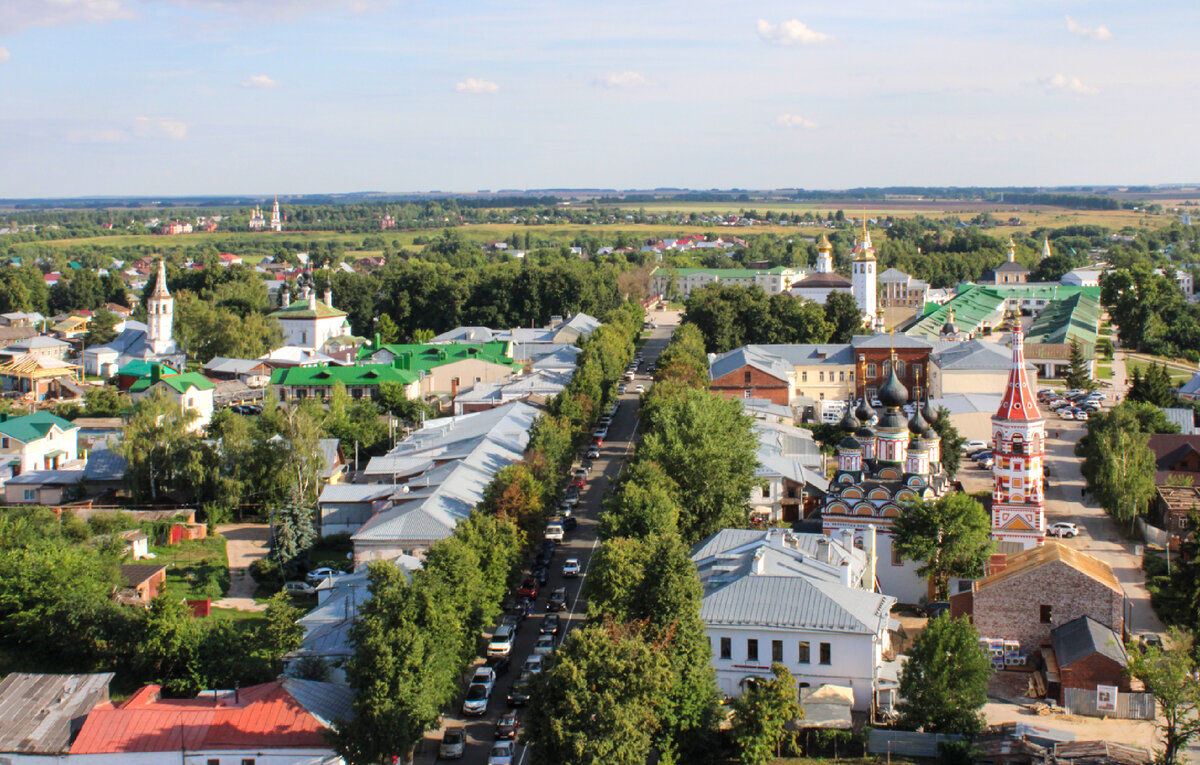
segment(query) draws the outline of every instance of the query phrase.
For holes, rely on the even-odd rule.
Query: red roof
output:
[[[184,750],[262,748],[275,747],[328,749],[324,735],[325,726],[284,689],[279,680],[242,689],[236,701],[233,692],[221,692],[215,701],[211,694],[193,699],[161,699],[161,686],[151,685],[144,687],[119,706],[104,704],[97,706],[87,717],[71,749],[71,754],[151,752],[176,752]]]
[[[1035,395],[1027,375],[1023,349],[1023,332],[1019,324],[1013,333],[1013,364],[1002,401],[995,417],[996,419],[1029,421],[1042,419]]]

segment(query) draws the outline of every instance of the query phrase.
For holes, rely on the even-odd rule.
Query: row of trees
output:
[[[1200,360],[1200,306],[1188,301],[1173,278],[1156,273],[1150,264],[1139,262],[1126,269],[1116,270],[1105,275],[1101,282],[1102,300],[1118,330],[1123,347],[1159,356],[1185,357],[1192,361]]]
[[[755,465],[752,427],[735,402],[725,402],[703,390],[704,344],[696,327],[683,326],[659,359],[656,383],[645,398],[641,416],[646,435],[601,515],[599,529],[603,542],[592,561],[586,586],[587,624],[570,635],[538,682],[525,726],[535,763],[644,763],[653,750],[661,762],[704,762],[714,758],[718,697],[705,628],[699,617],[702,589],[689,555],[691,543],[726,525],[745,525],[747,499]]]
[[[1153,452],[1148,448],[1149,435],[1157,433],[1178,433],[1178,426],[1168,421],[1160,408],[1152,404],[1127,400],[1106,411],[1093,414],[1088,421],[1087,432],[1076,447],[1076,454],[1083,457],[1082,470],[1090,492],[1112,518],[1119,523],[1126,523],[1132,528],[1137,517],[1145,514],[1154,495],[1156,464]]]
[[[434,543],[426,554],[423,567],[408,577],[392,563],[376,562],[369,567],[370,600],[360,608],[360,618],[351,632],[356,652],[345,668],[355,694],[353,719],[341,725],[334,742],[340,754],[352,763],[376,763],[410,751],[459,692],[459,678],[475,658],[481,631],[495,622],[510,584],[520,568],[527,545],[545,523],[547,511],[561,496],[565,475],[576,450],[598,417],[599,407],[612,397],[617,379],[633,355],[633,340],[642,327],[642,312],[638,305],[623,304],[605,316],[605,324],[583,341],[574,379],[534,423],[524,462],[500,469],[485,490],[481,505],[457,526],[452,536]]]
[[[703,336],[705,348],[710,352],[721,353],[746,344],[849,342],[852,336],[863,331],[861,312],[850,293],[833,292],[823,307],[814,302],[795,298],[785,294],[767,295],[760,287],[723,284],[713,284],[693,291],[685,302],[685,321],[696,326]]]

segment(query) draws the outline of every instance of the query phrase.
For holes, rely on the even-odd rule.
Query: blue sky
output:
[[[1151,3],[1032,0],[849,0],[818,2],[690,0],[584,2],[505,0],[4,0],[0,20],[0,196],[247,194],[570,187],[815,188],[892,185],[1047,185],[1200,181],[1200,142],[1194,138],[1200,82],[1200,3],[1161,0]]]

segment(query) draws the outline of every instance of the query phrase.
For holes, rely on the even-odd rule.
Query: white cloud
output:
[[[454,85],[457,92],[473,94],[490,94],[498,92],[501,89],[497,83],[477,78],[467,78],[467,79]]]
[[[174,140],[181,140],[186,137],[188,126],[184,121],[166,118],[158,118],[138,117],[134,119],[133,134],[143,138],[168,138]]]
[[[599,85],[609,88],[633,88],[646,87],[652,84],[647,78],[639,73],[632,71],[626,71],[622,72],[608,72],[597,81]]]
[[[279,87],[279,83],[267,75],[263,74],[249,76],[249,78],[240,83],[241,88],[260,89],[271,89]]]
[[[78,23],[96,23],[133,17],[134,13],[120,0],[18,0],[4,3],[4,10],[0,17],[0,34],[13,33],[29,27],[42,26],[61,26]]]
[[[789,113],[785,113],[779,115],[776,119],[776,124],[783,127],[793,129],[808,129],[817,127],[816,123],[800,115]]]
[[[795,44],[808,45],[824,43],[834,39],[830,35],[815,31],[797,19],[786,20],[774,25],[761,17],[757,23],[757,29],[760,36],[769,43],[780,45],[791,45]]]
[[[1099,41],[1104,41],[1111,40],[1113,36],[1109,29],[1103,25],[1093,28],[1082,25],[1070,16],[1065,16],[1067,30],[1081,37]]]
[[[1051,77],[1041,80],[1042,84],[1051,92],[1070,92],[1083,95],[1093,95],[1099,92],[1097,89],[1086,85],[1076,76],[1057,73]]]
[[[11,54],[7,48],[0,46],[0,64],[8,62],[11,58]]]

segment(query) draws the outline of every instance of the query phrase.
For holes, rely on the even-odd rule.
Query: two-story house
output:
[[[768,678],[773,662],[783,663],[798,680],[801,698],[825,685],[851,688],[856,712],[872,710],[879,690],[894,689],[897,668],[891,654],[889,613],[896,599],[873,591],[874,567],[873,550],[856,549],[848,535],[842,538],[772,529],[763,531],[726,529],[695,545],[691,554],[704,590],[701,611],[710,645],[719,688],[726,695],[739,695],[748,683]]]
[[[0,413],[0,461],[10,469],[12,475],[35,470],[55,470],[65,463],[78,459],[78,438],[79,428],[69,421],[47,412],[36,412],[27,416],[13,417],[6,413]]]
[[[196,415],[188,425],[189,431],[199,431],[206,427],[211,421],[214,410],[214,400],[215,384],[199,373],[193,372],[163,376],[160,364],[154,363],[148,376],[137,381],[130,388],[131,397],[135,403],[152,394],[156,390],[162,390],[171,398],[178,401],[181,412],[194,411]]]

